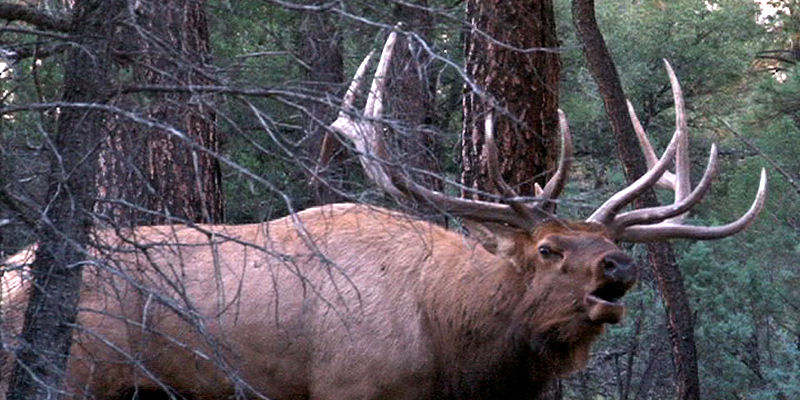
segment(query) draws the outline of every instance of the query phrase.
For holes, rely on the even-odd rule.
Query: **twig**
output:
[[[775,161],[767,155],[758,147],[738,132],[726,121],[720,118],[719,121],[724,125],[727,130],[744,143],[752,150],[756,152],[759,156],[765,160],[777,171],[782,175],[795,190],[798,193],[800,193],[800,187],[793,177]]]

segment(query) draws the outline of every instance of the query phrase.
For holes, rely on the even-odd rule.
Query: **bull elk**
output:
[[[385,78],[395,40],[394,32],[386,42],[363,112],[357,119],[353,102],[366,73],[369,57],[362,63],[344,99],[341,113],[330,129],[352,142],[368,175],[386,192],[418,199],[472,223],[470,236],[401,213],[362,204],[335,204],[313,208],[266,223],[243,225],[152,226],[97,233],[97,268],[86,270],[67,381],[69,393],[103,400],[159,392],[196,399],[248,398],[309,399],[535,398],[544,382],[584,366],[591,344],[607,324],[619,323],[626,309],[620,300],[638,277],[634,260],[616,246],[617,241],[643,242],[676,238],[714,239],[732,235],[747,227],[762,209],[767,194],[764,170],[753,206],[737,221],[716,228],[684,224],[686,213],[708,191],[718,158],[713,145],[705,172],[696,188],[690,188],[685,114],[680,87],[673,71],[667,66],[675,101],[677,129],[661,158],[657,158],[630,108],[650,168],[647,173],[604,203],[586,221],[565,221],[551,216],[552,204],[566,183],[573,147],[565,116],[560,112],[561,154],[558,169],[532,202],[523,202],[498,175],[491,116],[486,119],[486,142],[493,178],[507,201],[498,203],[453,197],[421,186],[384,162],[388,157],[380,134]],[[675,191],[675,204],[623,212],[623,208],[647,188],[657,184]],[[18,331],[26,294],[22,290],[4,294],[4,338]],[[666,171],[674,157],[675,174]]]

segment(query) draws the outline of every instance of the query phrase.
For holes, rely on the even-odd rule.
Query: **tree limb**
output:
[[[71,24],[68,19],[46,13],[38,9],[32,7],[16,4],[0,3],[0,18],[9,21],[20,21],[34,26],[40,29],[67,32],[71,32]]]
[[[718,119],[724,125],[727,130],[767,162],[786,179],[789,184],[794,188],[797,193],[800,193],[800,184],[798,184],[792,175],[778,164],[778,163],[763,152],[752,142],[737,131],[724,119]]]
[[[42,47],[30,46],[31,45],[26,46],[5,48],[0,48],[0,56],[2,56],[9,60],[14,62],[33,57],[40,59],[46,58],[52,55],[65,52],[70,46],[68,43],[58,43]]]

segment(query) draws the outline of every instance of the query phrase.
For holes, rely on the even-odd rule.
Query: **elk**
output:
[[[716,147],[712,145],[705,173],[694,189],[689,182],[687,129],[680,85],[668,64],[676,110],[676,130],[661,158],[656,157],[631,107],[631,114],[649,164],[649,172],[611,197],[584,221],[566,221],[552,216],[553,203],[567,182],[573,144],[564,113],[560,113],[561,155],[557,170],[532,202],[523,202],[498,173],[491,115],[486,120],[486,143],[492,175],[505,200],[499,203],[454,197],[420,186],[384,161],[389,157],[381,136],[382,99],[396,34],[392,33],[386,41],[361,118],[355,116],[354,100],[368,68],[369,56],[360,66],[343,101],[342,111],[330,129],[352,142],[369,177],[386,192],[423,201],[465,221],[469,235],[387,209],[363,204],[332,204],[309,209],[271,222],[243,225],[144,226],[129,230],[97,231],[96,268],[86,270],[67,378],[67,391],[77,397],[111,399],[160,393],[195,399],[249,398],[304,399],[536,398],[545,382],[585,366],[593,340],[610,324],[619,323],[626,311],[621,299],[638,278],[635,261],[617,246],[618,241],[642,242],[682,238],[709,240],[730,236],[746,228],[762,209],[766,198],[766,175],[764,171],[752,206],[742,217],[727,225],[710,227],[685,225],[686,213],[708,192],[717,161]],[[655,184],[675,191],[675,203],[652,208],[622,211],[635,197]],[[26,292],[17,290],[4,295],[3,337],[11,337],[19,328]],[[666,171],[674,157],[675,173]]]

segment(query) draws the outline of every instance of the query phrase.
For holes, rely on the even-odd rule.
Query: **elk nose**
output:
[[[605,255],[600,262],[600,266],[606,278],[614,281],[630,285],[634,283],[637,279],[638,271],[636,264],[632,258],[626,254],[621,252],[614,252]]]

